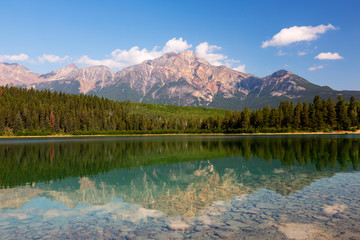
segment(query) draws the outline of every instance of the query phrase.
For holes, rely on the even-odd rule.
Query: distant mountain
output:
[[[74,63],[63,68],[44,74],[37,74],[18,64],[0,63],[0,85],[7,85],[27,87],[32,87],[36,89],[49,89],[51,90],[77,94],[80,93],[86,94],[87,93],[95,88],[100,89],[108,83],[113,81],[115,73],[105,66],[95,66],[83,68],[78,68]]]
[[[35,88],[42,89],[49,89],[53,90],[66,92],[71,93],[81,93],[85,94],[94,89],[102,89],[108,82],[112,82],[114,78],[114,74],[108,67],[104,66],[95,66],[83,68],[79,69],[74,63],[65,67],[40,76],[43,80],[42,82],[35,85]]]
[[[42,81],[39,78],[39,74],[34,73],[25,67],[15,63],[11,64],[7,63],[0,63],[0,85],[22,85],[26,85]]]
[[[92,94],[116,100],[129,100],[135,102],[142,102],[188,106],[197,106],[238,110],[248,107],[254,109],[268,105],[275,107],[282,101],[290,100],[295,102],[300,101],[312,101],[315,95],[325,98],[331,97],[335,100],[341,94],[346,100],[352,96],[360,100],[360,91],[336,91],[328,87],[319,86],[311,83],[297,75],[285,70],[281,70],[261,79],[253,75],[236,71],[224,66],[214,66],[199,58],[193,51],[185,51],[178,54],[169,53],[153,60],[147,60],[140,64],[129,67],[115,73],[105,66],[98,66],[79,68],[74,64],[65,67],[45,74],[39,74],[33,73],[21,65],[16,64],[0,63],[0,84],[31,87],[38,89],[49,89],[53,91],[59,91],[76,94]]]
[[[285,70],[280,70],[262,79],[261,87],[256,89],[249,94],[244,100],[239,102],[241,109],[247,106],[251,108],[258,108],[267,105],[274,106],[278,106],[279,102],[290,100],[296,103],[299,101],[304,101],[309,102],[314,100],[314,96],[318,95],[322,98],[327,98],[331,97],[335,102],[338,95],[343,95],[347,100],[352,96],[340,91],[333,90],[329,87],[324,87],[313,84],[295,74]],[[360,92],[354,92],[353,95],[360,99]]]

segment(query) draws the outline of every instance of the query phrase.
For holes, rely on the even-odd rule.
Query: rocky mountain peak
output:
[[[300,78],[300,77],[293,73],[289,71],[285,70],[279,70],[270,75],[263,78],[266,81],[264,82],[282,81],[280,82],[292,80],[294,78]]]
[[[111,69],[105,66],[101,65],[97,66],[93,66],[82,68],[79,71],[77,78],[81,77],[88,80],[89,81],[97,81],[107,79],[110,77],[111,79],[114,75],[114,72],[111,71]]]
[[[303,94],[303,93],[307,88],[308,82],[295,74],[291,72],[284,70],[280,70],[264,78],[264,83],[261,88],[261,92],[265,92],[270,93],[271,96],[278,96],[276,97],[284,96],[288,98],[293,99],[300,98]]]
[[[3,62],[5,63],[0,63],[0,85],[23,85],[35,83],[39,81],[38,76],[39,75],[30,71],[30,70],[23,66],[16,63],[9,63]]]
[[[108,84],[113,81],[115,74],[115,73],[110,70],[111,69],[105,66],[101,65],[99,66],[92,66],[84,68],[81,68],[76,76],[76,80],[80,82],[80,92],[85,94],[86,93],[92,90],[97,87],[103,88],[106,84]]]
[[[0,63],[1,64],[5,65],[6,66],[21,66],[17,63],[11,63],[4,62]]]
[[[167,53],[163,55],[160,57],[158,58],[168,58],[175,57],[178,55],[174,52],[170,52],[168,53]],[[154,60],[147,60],[151,62],[152,61]]]
[[[279,70],[275,72],[270,76],[273,78],[279,78],[283,77],[289,73],[291,73],[286,70],[280,69],[282,70]]]
[[[206,61],[197,57],[196,53],[190,50],[178,53],[168,53],[153,60],[145,61],[141,64],[129,67],[115,74],[115,81],[118,86],[127,86],[123,88],[131,89],[134,91],[132,96],[138,96],[140,101],[161,101],[167,104],[174,104],[174,101],[179,101],[175,104],[182,105],[195,105],[201,103],[205,105],[209,104],[218,93],[227,98],[231,98],[238,94],[247,95],[250,91],[244,84],[240,87],[239,83],[250,76],[249,74],[241,73],[226,67],[213,66]]]
[[[74,69],[79,69],[77,65],[73,63],[72,63],[68,65],[63,68]]]
[[[79,69],[75,64],[71,64],[64,67],[48,73],[40,75],[39,77],[45,79],[46,81],[50,81],[64,79],[74,79],[79,70]]]
[[[93,66],[82,68],[78,68],[75,64],[71,64],[64,67],[48,73],[40,75],[39,78],[44,82],[54,82],[57,84],[61,84],[65,86],[72,84],[72,81],[78,81],[80,86],[78,91],[84,94],[96,88],[97,87],[102,88],[106,84],[112,81],[114,77],[114,73],[107,67],[102,65],[98,66]]]
[[[188,50],[186,51],[181,52],[177,55],[181,58],[189,62],[193,62],[193,61],[197,60],[197,56],[196,53],[190,50]]]
[[[3,69],[16,69],[24,71],[29,71],[30,73],[30,70],[23,66],[19,64],[15,63],[0,62],[0,68]]]
[[[198,65],[196,64],[202,63],[209,64],[204,60],[202,60],[197,57],[196,53],[190,50],[186,50],[188,51],[179,52],[181,53],[177,54],[173,52],[167,53],[159,57],[152,60],[147,60],[142,63],[142,64],[129,67],[129,69],[133,69],[134,67],[147,65],[150,66],[156,67],[160,67],[160,66],[168,68],[172,68],[176,67],[180,71],[193,65]]]
[[[86,69],[90,71],[101,71],[112,72],[111,69],[106,66],[102,65],[99,65],[95,66],[91,66],[80,69],[82,70]]]

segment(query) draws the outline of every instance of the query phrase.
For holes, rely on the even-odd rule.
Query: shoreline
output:
[[[290,135],[356,135],[360,134],[360,129],[355,132],[351,131],[345,131],[323,132],[298,132],[276,133],[180,133],[158,134],[113,134],[105,135],[107,134],[93,135],[70,135],[72,134],[64,135],[55,135],[35,136],[37,135],[29,136],[0,136],[0,139],[11,138],[66,138],[66,137],[70,138],[75,137],[73,138],[80,137],[108,137],[112,136],[116,137],[143,136],[255,136]]]

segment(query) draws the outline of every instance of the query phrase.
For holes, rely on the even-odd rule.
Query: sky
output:
[[[45,73],[74,63],[80,67],[96,65],[105,65],[116,71],[131,65],[138,64],[145,60],[156,58],[167,52],[179,52],[192,49],[200,57],[215,65],[224,65],[239,71],[253,74],[259,77],[264,77],[280,69],[286,69],[316,84],[330,87],[337,90],[360,90],[360,0],[291,1],[287,0],[268,1],[247,0],[229,1],[192,1],[188,0],[176,1],[144,1],[134,0],[130,1],[110,0],[105,1],[81,0],[76,1],[0,0],[0,62],[18,63],[37,73]]]

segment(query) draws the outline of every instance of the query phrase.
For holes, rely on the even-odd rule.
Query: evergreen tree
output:
[[[269,106],[265,106],[262,111],[263,115],[263,127],[269,127],[270,117],[270,113],[271,111]]]
[[[350,126],[350,120],[347,113],[347,109],[345,103],[340,94],[338,97],[338,101],[336,105],[337,121],[337,128],[340,130],[348,130]]]
[[[301,102],[298,102],[298,103],[294,110],[294,114],[293,127],[295,129],[300,129],[301,123],[301,116],[302,106]]]
[[[278,107],[280,122],[281,120],[281,126],[284,127],[291,127],[293,121],[293,117],[294,111],[293,103],[289,101],[285,101],[287,102],[281,102],[279,108]]]
[[[263,116],[263,112],[260,108],[259,110],[255,112],[254,121],[254,127],[257,128],[262,128],[263,126],[264,117]]]
[[[331,98],[329,98],[327,102],[327,113],[328,111],[327,123],[330,129],[334,129],[336,126],[337,125],[336,112],[335,104]]]
[[[310,127],[309,114],[309,107],[307,103],[305,102],[304,101],[303,106],[301,113],[301,124],[304,129],[306,129]]]
[[[242,128],[246,129],[250,127],[250,111],[248,107],[246,107],[241,113],[241,128]]]
[[[13,124],[13,132],[16,133],[20,131],[23,131],[24,130],[24,126],[22,118],[20,111],[18,111],[18,113],[16,115],[15,120]]]
[[[320,130],[324,128],[324,116],[323,118],[324,111],[323,106],[321,101],[320,96],[316,95],[313,102],[314,104],[315,115],[313,116],[314,118],[314,122],[313,127]]]
[[[327,102],[324,98],[321,102],[321,110],[320,110],[322,114],[323,118],[322,121],[323,119],[322,125],[323,123],[323,127],[321,128],[328,127],[328,123],[327,125],[328,119],[328,109]]]
[[[318,122],[316,118],[316,111],[315,107],[311,102],[309,105],[309,124],[311,125],[309,125],[312,130],[319,130],[317,129],[318,123]]]
[[[348,109],[348,114],[351,126],[357,126],[358,124],[358,105],[354,97],[351,97]]]

